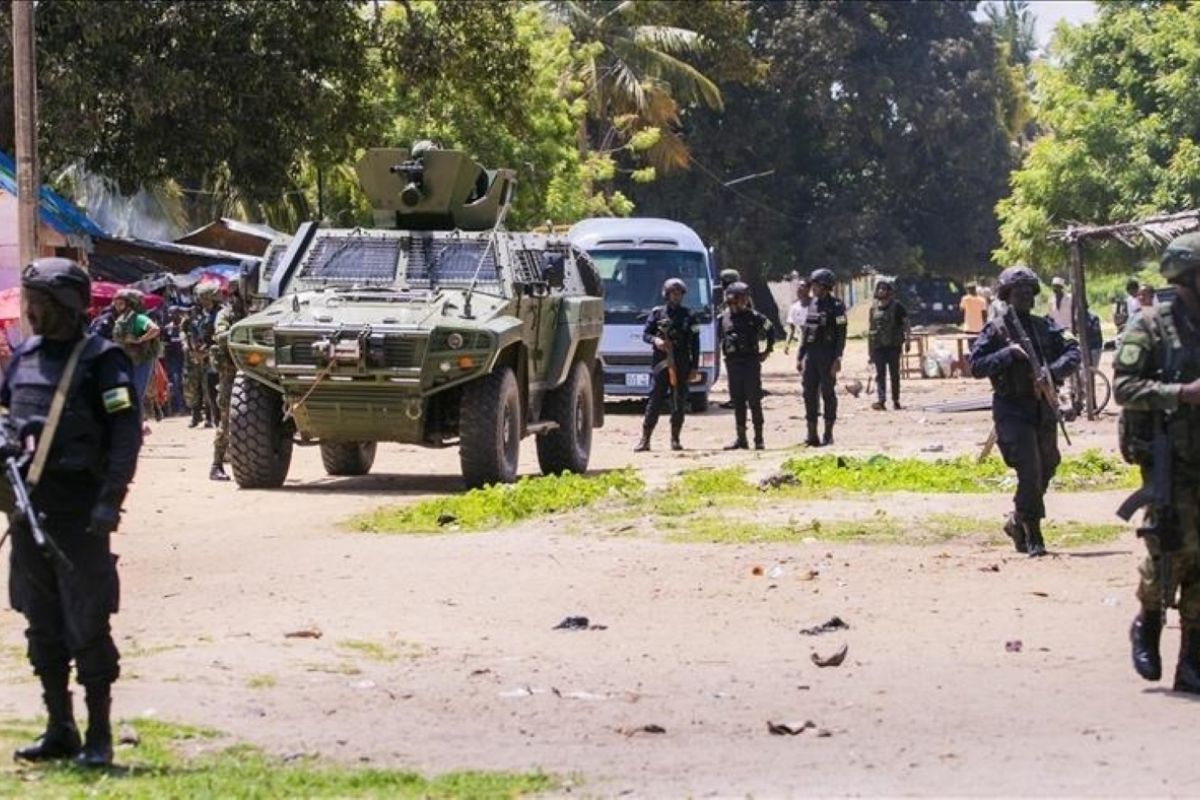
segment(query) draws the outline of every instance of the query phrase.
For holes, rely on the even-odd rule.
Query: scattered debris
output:
[[[799,484],[798,478],[794,474],[787,472],[777,472],[759,481],[758,486],[760,491],[764,491],[781,488],[785,486],[795,486]]]
[[[816,734],[818,738],[829,738],[833,736],[833,731],[828,729],[822,728],[818,730]]]
[[[822,624],[802,629],[800,632],[803,635],[812,636],[839,630],[845,630],[849,629],[849,625],[842,620],[839,616],[834,616]]]
[[[767,572],[767,577],[772,579],[776,579],[780,577],[784,574],[784,570],[782,565],[776,564]]]
[[[844,390],[853,397],[858,398],[864,389],[862,381],[858,379],[855,379],[843,385]]]
[[[1041,591],[1031,591],[1030,594],[1038,597],[1047,598],[1050,596],[1049,593]]]
[[[990,410],[992,406],[992,399],[990,395],[978,398],[947,402],[939,404],[924,406],[923,410],[936,413],[955,413]]]
[[[997,564],[992,564],[987,566],[978,568],[980,572],[992,572],[996,573],[1000,572],[1000,566]]]
[[[475,669],[470,673],[470,677],[475,677],[489,674],[493,671],[489,668],[483,668],[479,669]]]
[[[552,629],[557,630],[588,630],[590,625],[588,618],[584,616],[569,616],[565,618]]]
[[[642,733],[658,735],[666,733],[666,729],[662,726],[657,724],[648,724],[639,727],[625,728],[618,728],[617,732],[627,737],[631,737],[638,734]]]
[[[1018,653],[1022,652],[1023,646],[1023,642],[1020,640],[1010,640],[1005,642],[1005,651],[1012,653]]]
[[[322,631],[314,625],[309,627],[285,633],[285,638],[320,639],[323,635]]]
[[[815,723],[810,720],[806,720],[802,722],[789,722],[779,723],[768,721],[767,726],[769,733],[782,736],[783,735],[794,736],[802,733],[807,730],[816,728]]]
[[[844,661],[848,652],[848,645],[843,645],[837,652],[827,657],[823,657],[815,652],[811,654],[811,660],[817,666],[822,668],[829,667],[839,667]]]
[[[436,519],[436,523],[440,528],[457,522],[458,518],[457,516],[451,513],[443,511],[444,512],[439,513]]]
[[[761,576],[764,574],[764,570],[762,566],[756,565],[751,570],[751,574],[754,576]]]
[[[512,698],[529,697],[541,692],[539,690],[535,690],[531,687],[527,685],[510,690],[504,691],[499,693],[499,697],[507,699]]]
[[[927,453],[941,453],[945,451],[945,447],[941,444],[935,444],[933,445],[928,445],[920,448],[920,452]]]
[[[118,734],[118,744],[134,747],[140,745],[140,737],[135,728],[128,725],[121,725]]]

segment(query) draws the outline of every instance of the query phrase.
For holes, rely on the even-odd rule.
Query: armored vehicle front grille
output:
[[[606,365],[613,366],[650,366],[652,362],[652,356],[649,352],[645,354],[626,354],[604,355],[604,361]]]
[[[396,336],[385,337],[384,346],[384,368],[407,369],[420,367],[423,360],[427,341],[424,337]],[[285,366],[304,366],[315,367],[317,362],[311,346],[321,337],[309,333],[281,338],[277,335],[277,348],[281,353],[286,348],[290,349],[290,358],[280,356],[278,363]]]
[[[480,281],[491,282],[498,280],[499,275],[497,267],[495,246],[489,248],[487,239],[438,239],[430,237],[411,237],[405,240],[407,247],[407,257],[405,276],[409,284],[450,284],[469,285],[476,276]]]
[[[518,250],[516,254],[515,273],[518,281],[524,283],[536,283],[542,280],[541,269],[542,261],[540,252],[528,250]]]
[[[282,244],[271,246],[266,255],[265,261],[262,268],[262,278],[267,281],[273,276],[281,259],[287,248]]]
[[[362,234],[346,236],[323,237],[316,240],[304,259],[298,277],[302,280],[326,283],[357,285],[388,285],[394,281],[403,240],[395,237],[374,237]]]

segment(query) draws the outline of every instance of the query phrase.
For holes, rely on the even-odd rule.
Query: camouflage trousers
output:
[[[219,419],[214,440],[214,450],[213,465],[224,463],[228,444],[229,422],[229,411],[231,403],[232,386],[236,373],[236,368],[231,366],[227,367],[222,366],[218,371],[217,406]]]
[[[1181,622],[1185,624],[1200,625],[1200,486],[1186,487],[1174,486],[1175,507],[1183,534],[1183,546],[1179,551],[1163,555],[1169,568],[1171,596],[1176,596]],[[1148,555],[1139,567],[1140,577],[1137,595],[1144,611],[1159,611],[1163,609],[1163,594],[1157,558],[1159,550],[1157,541],[1146,541]]]

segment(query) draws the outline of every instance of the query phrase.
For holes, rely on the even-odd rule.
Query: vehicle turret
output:
[[[505,169],[485,170],[463,152],[440,149],[429,142],[419,142],[411,150],[400,148],[369,149],[355,166],[359,181],[373,208],[376,227],[412,230],[448,230],[479,231],[494,228],[513,198],[516,182],[515,172]]]

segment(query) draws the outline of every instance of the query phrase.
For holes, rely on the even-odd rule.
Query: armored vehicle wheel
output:
[[[468,488],[477,488],[492,483],[512,483],[517,477],[522,422],[519,391],[516,379],[510,367],[500,367],[489,375],[467,386],[462,397],[460,409],[460,461],[463,476]]]
[[[708,393],[700,392],[689,393],[688,400],[688,411],[691,413],[703,413],[707,412],[709,404],[709,398]]]
[[[559,428],[537,437],[537,451],[540,468],[545,475],[565,472],[584,473],[589,462],[593,423],[593,397],[590,372],[585,364],[581,362],[574,365],[567,380],[563,385],[547,394],[543,402],[542,420],[557,422]]]
[[[284,421],[282,397],[278,393],[243,374],[238,374],[233,382],[230,409],[228,454],[235,482],[242,488],[274,488],[282,485],[288,473],[293,449],[292,426]]]
[[[321,441],[320,448],[323,465],[327,474],[333,476],[355,476],[366,475],[370,470],[375,459],[377,442],[347,442]]]

